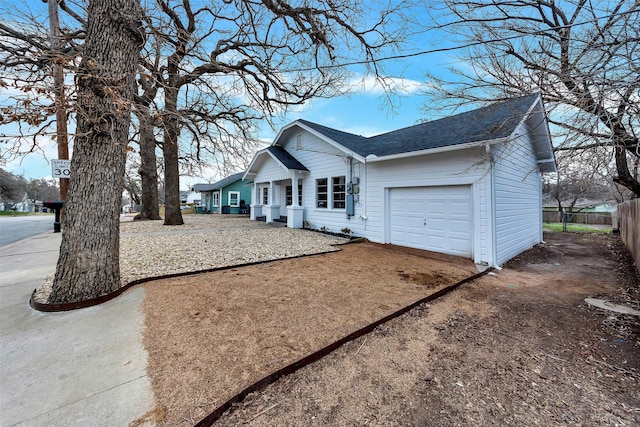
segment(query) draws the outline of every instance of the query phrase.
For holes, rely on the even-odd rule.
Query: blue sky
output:
[[[389,107],[380,86],[373,83],[372,79],[355,74],[354,92],[348,96],[341,96],[330,99],[315,99],[303,106],[290,111],[280,123],[284,125],[296,119],[301,118],[345,131],[368,136],[412,125],[426,116],[422,109],[427,99],[423,92],[426,87],[425,73],[429,71],[440,71],[449,66],[453,58],[444,54],[431,54],[402,60],[385,61],[383,65],[387,75],[394,76],[394,83],[398,89],[398,94],[393,99],[393,108]],[[27,178],[49,178],[51,174],[50,160],[58,158],[56,144],[47,137],[41,137],[39,143],[44,152],[35,152],[8,162],[3,167],[12,173],[23,175]],[[216,169],[207,169],[198,177],[181,177],[181,189],[185,189],[198,182],[204,182],[219,177]],[[426,36],[414,38],[413,44],[407,44],[401,53],[415,52],[441,46],[429,41]],[[265,124],[259,131],[259,139],[271,142],[277,133]],[[7,93],[0,90],[0,106],[4,103]],[[16,129],[10,129],[0,128],[0,133],[16,133]],[[10,5],[13,0],[0,0],[3,7]],[[34,8],[39,7],[30,0],[26,1]],[[47,5],[38,0],[39,5]],[[7,148],[0,146],[0,151]]]
[[[393,109],[386,104],[385,99],[378,88],[371,89],[348,96],[342,96],[331,99],[316,99],[309,102],[304,106],[287,114],[282,121],[282,125],[300,118],[352,133],[369,136],[412,125],[424,117],[425,113],[421,110],[427,97],[419,93],[421,89],[416,80],[411,92],[407,92],[395,98]],[[37,178],[51,178],[51,172],[50,159],[57,159],[57,145],[46,138],[41,138],[41,143],[44,153],[35,152],[9,162],[4,166],[5,170],[15,174],[24,175],[26,179]],[[181,189],[185,189],[198,182],[205,182],[215,175],[216,171],[207,169],[198,177],[181,176]],[[259,139],[271,142],[278,132],[265,125],[260,130]]]

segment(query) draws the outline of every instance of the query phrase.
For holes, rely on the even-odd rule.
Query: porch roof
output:
[[[275,158],[277,160],[286,168],[290,170],[309,171],[308,169],[281,146],[269,146],[267,149]]]
[[[243,177],[245,179],[250,175],[255,175],[254,169],[258,163],[258,159],[265,155],[267,155],[277,162],[281,167],[291,172],[291,170],[309,172],[309,169],[307,168],[281,146],[272,145],[258,152],[257,152]]]

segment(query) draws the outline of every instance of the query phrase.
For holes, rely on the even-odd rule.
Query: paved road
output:
[[[7,216],[0,216],[0,247],[16,241],[32,236],[48,231],[53,231],[54,214],[48,215],[20,216],[13,217]]]

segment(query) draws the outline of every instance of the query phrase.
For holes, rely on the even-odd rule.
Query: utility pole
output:
[[[65,160],[69,160],[67,122],[67,115],[64,85],[64,63],[61,52],[61,45],[60,28],[58,14],[58,0],[47,0],[50,27],[52,71],[52,75],[54,82],[54,87],[56,114],[56,138],[58,150],[58,159]],[[60,190],[60,200],[66,200],[69,183],[69,178],[60,178],[59,182]]]

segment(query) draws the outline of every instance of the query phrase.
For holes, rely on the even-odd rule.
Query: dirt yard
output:
[[[325,358],[253,394],[216,423],[221,426],[382,425],[639,425],[640,421],[640,325],[638,317],[611,313],[585,305],[583,298],[597,296],[640,309],[639,279],[617,236],[605,234],[552,233],[545,236],[547,242],[513,260],[503,270],[466,285],[431,304],[420,307],[378,328],[375,332],[350,343]],[[458,258],[369,244],[346,245],[342,252],[151,283],[147,284],[145,345],[149,353],[149,372],[159,405],[153,416],[162,425],[192,425],[240,390],[277,369],[443,286],[475,273],[473,264]]]

